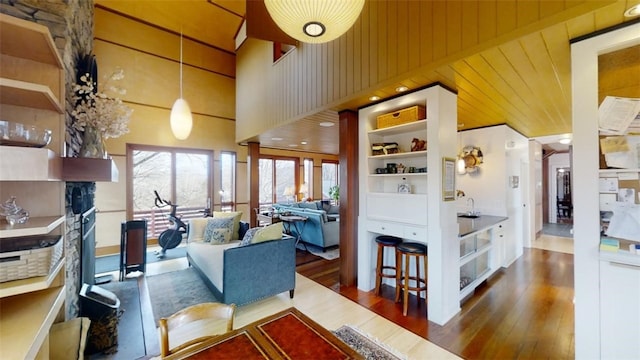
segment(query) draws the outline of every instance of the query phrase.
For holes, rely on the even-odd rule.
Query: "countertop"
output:
[[[458,217],[457,221],[459,225],[459,237],[464,237],[473,233],[479,231],[489,228],[499,223],[508,219],[508,217],[487,215],[481,215],[477,218],[468,218]]]

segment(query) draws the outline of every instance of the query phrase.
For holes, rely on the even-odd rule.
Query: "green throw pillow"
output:
[[[208,219],[204,234],[204,241],[213,244],[221,244],[228,243],[232,238],[234,219],[232,218],[211,218]]]
[[[252,239],[250,243],[257,243],[270,240],[282,239],[283,227],[282,221],[277,223],[273,224],[264,227],[257,230]]]

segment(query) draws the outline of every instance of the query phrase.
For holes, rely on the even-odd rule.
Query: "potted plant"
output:
[[[329,191],[329,195],[332,200],[334,201],[334,205],[338,205],[339,201],[340,194],[339,193],[340,189],[338,185],[333,185],[335,186],[330,187]]]

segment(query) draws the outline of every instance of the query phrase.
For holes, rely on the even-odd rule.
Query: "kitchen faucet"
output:
[[[467,204],[468,206],[470,201],[471,203],[471,211],[469,211],[469,215],[476,215],[475,208],[475,202],[473,198],[471,197],[470,196],[467,200]]]

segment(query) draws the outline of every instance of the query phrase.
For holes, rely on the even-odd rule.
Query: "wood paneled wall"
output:
[[[247,139],[275,126],[286,124],[322,110],[338,106],[356,98],[368,96],[368,92],[381,87],[428,74],[438,67],[543,28],[559,21],[575,17],[614,1],[573,0],[569,1],[541,0],[532,1],[496,0],[441,1],[380,0],[366,2],[360,18],[345,35],[334,41],[323,44],[301,44],[274,64],[271,63],[272,51],[270,42],[248,39],[237,52],[237,97],[242,100],[237,105],[237,140]]]

